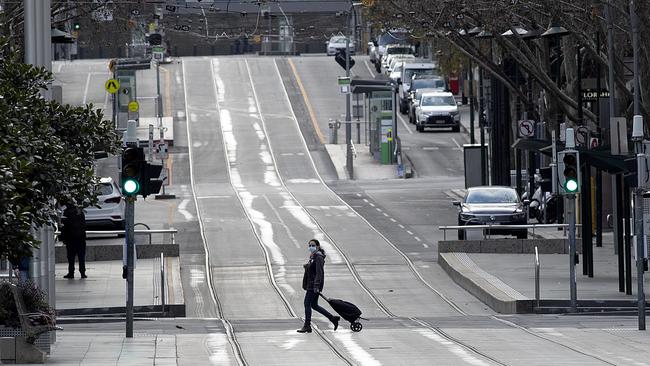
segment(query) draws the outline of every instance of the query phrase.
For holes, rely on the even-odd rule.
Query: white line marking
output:
[[[367,60],[364,60],[364,63],[369,72],[370,76],[373,77],[374,77],[373,71],[372,70],[370,66],[369,65]]]
[[[355,194],[359,197],[361,197],[363,196],[359,193]]]
[[[382,212],[382,209],[378,208],[375,209],[379,212]]]
[[[413,134],[412,130],[410,128],[407,121],[405,121],[405,119],[398,110],[397,115],[398,119],[400,120],[408,132],[409,134]]]
[[[57,73],[60,73],[64,63],[63,62],[59,62],[58,65],[57,69]]]
[[[456,139],[452,137],[451,139],[455,144],[460,151],[462,151],[463,150],[461,146],[456,140]]]
[[[83,100],[82,104],[85,105],[87,100],[87,96],[89,87],[90,80],[92,73],[88,73],[83,96]]]
[[[368,204],[372,207],[375,207],[375,204],[369,202]]]
[[[188,222],[189,221],[193,219],[193,215],[186,210],[186,207],[190,201],[189,199],[184,199],[178,206],[178,212],[182,214]]]
[[[415,240],[419,242],[421,242],[421,239],[420,238],[416,236],[417,237],[414,237]]]
[[[408,230],[407,229],[407,233],[410,235],[413,235],[413,232],[412,232]]]
[[[369,202],[367,198],[366,200],[364,197],[363,201],[367,203]]]
[[[435,147],[436,146],[432,147],[422,147],[422,150],[439,150],[439,147]]]
[[[207,195],[205,196],[198,196],[195,198],[200,199],[211,199],[226,198],[230,198],[233,196],[225,195]]]
[[[429,248],[429,247],[426,243],[422,243],[422,244],[424,248]]]
[[[395,222],[397,222],[394,218],[390,218],[390,221]]]
[[[405,228],[405,226],[401,224],[398,224],[399,227],[403,229]]]
[[[266,195],[263,195],[264,200],[265,200],[278,219],[280,223],[285,229],[286,232],[290,239],[294,244],[295,248],[299,248],[301,247],[299,242],[298,241],[294,236],[289,227],[282,218],[278,211],[277,210]]]
[[[383,213],[384,216],[388,217],[390,216],[386,213]]]

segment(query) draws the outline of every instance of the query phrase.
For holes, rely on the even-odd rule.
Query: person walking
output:
[[[304,300],[305,314],[305,321],[303,327],[296,331],[300,333],[312,333],[311,322],[312,309],[326,316],[334,325],[334,330],[337,330],[340,316],[334,316],[325,309],[318,305],[318,299],[324,284],[324,275],[325,251],[320,246],[318,239],[310,239],[308,248],[310,253],[309,260],[304,266],[304,273],[302,287],[306,292]]]
[[[83,210],[71,204],[67,204],[63,213],[61,234],[60,238],[66,247],[68,263],[68,273],[63,277],[69,279],[74,279],[75,263],[75,257],[77,257],[79,262],[79,271],[82,279],[87,278],[86,273],[85,260],[86,244],[85,235],[86,237],[85,216]]]

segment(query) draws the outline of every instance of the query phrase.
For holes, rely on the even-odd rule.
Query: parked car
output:
[[[394,64],[392,71],[389,75],[389,78],[393,81],[397,82],[401,74],[402,68],[404,63],[403,61],[399,61]]]
[[[110,177],[102,177],[95,186],[95,189],[98,194],[98,207],[90,206],[85,209],[86,227],[100,227],[121,230],[125,229],[125,202],[121,194],[120,188],[114,180]]]
[[[423,132],[426,127],[440,128],[445,127],[451,127],[453,132],[460,132],[460,115],[458,109],[458,105],[452,93],[448,92],[431,92],[429,93],[423,93],[415,112],[416,118],[416,128],[418,132]]]
[[[413,75],[437,75],[436,64],[429,61],[421,61],[417,62],[414,60],[405,63],[402,69],[402,73],[397,83],[401,83],[399,90],[399,109],[402,114],[406,114],[408,111],[408,93],[410,89],[410,85]]]
[[[473,187],[468,189],[463,201],[454,201],[454,205],[459,206],[458,223],[459,226],[481,225],[520,225],[527,224],[527,215],[526,211],[527,201],[523,202],[514,188],[502,186],[481,186],[479,187]],[[528,229],[501,229],[497,228],[488,229],[489,234],[514,235],[521,239],[527,238],[528,233]],[[461,229],[457,231],[459,240],[464,240],[466,236],[465,230]]]
[[[411,100],[411,106],[409,110],[409,123],[416,124],[416,118],[417,108],[424,93],[430,93],[434,92],[445,91],[437,88],[420,88],[415,91]]]
[[[346,36],[336,35],[331,37],[327,44],[327,55],[332,56],[336,54],[338,50],[346,50]],[[354,43],[351,39],[349,43],[350,54],[355,54],[355,47]]]
[[[416,119],[416,106],[418,105],[421,98],[421,93],[416,93],[420,90],[424,89],[430,92],[435,92],[437,91],[442,92],[446,91],[446,84],[444,80],[436,76],[428,75],[421,76],[418,76],[413,79],[411,84],[408,96],[408,107],[409,123],[415,123]]]
[[[393,55],[389,56],[388,61],[388,65],[385,70],[387,75],[391,74],[396,64],[401,63],[407,62],[416,58],[412,55],[405,55],[399,54],[397,55]]]

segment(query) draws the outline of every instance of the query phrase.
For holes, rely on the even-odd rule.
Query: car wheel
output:
[[[381,73],[381,66],[379,62],[375,62],[375,68],[377,73]]]
[[[460,132],[460,126],[458,125],[453,127],[452,128],[452,132]]]
[[[519,239],[527,239],[528,237],[528,230],[526,229],[522,230],[521,229],[518,233],[517,231],[516,237]]]
[[[423,132],[424,130],[423,126],[419,124],[417,124],[416,127],[417,132]]]
[[[404,103],[400,101],[399,106],[399,110],[401,114],[406,114],[407,112],[407,108],[404,104]]]

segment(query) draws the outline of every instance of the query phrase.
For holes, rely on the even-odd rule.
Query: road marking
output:
[[[281,216],[275,207],[271,202],[267,196],[268,195],[264,195],[262,196],[276,216],[280,223],[284,228],[288,236],[293,243],[296,248],[300,248],[301,247],[299,242],[298,241],[294,236],[289,227],[282,218]]]
[[[458,150],[462,151],[463,149],[460,144],[456,141],[456,139],[452,137],[451,139],[454,143],[457,146]]]
[[[364,197],[363,201],[367,203],[369,202],[367,198],[366,200]]]
[[[383,213],[384,216],[388,217],[390,216],[386,213]]]
[[[364,60],[364,63],[366,67],[369,72],[370,77],[374,77],[374,74],[367,60]]]
[[[377,211],[382,212],[382,209],[378,208],[376,208]]]
[[[397,113],[396,111],[398,119],[402,122],[402,123],[410,135],[414,133],[412,131],[408,125],[408,123],[404,118],[398,110]]]
[[[90,80],[92,73],[88,73],[84,91],[82,104],[85,105],[87,100],[87,96],[89,87]]]
[[[200,199],[215,199],[226,198],[230,198],[233,196],[225,195],[207,195],[205,196],[198,196],[195,198]]]
[[[57,68],[57,73],[60,73],[63,66],[64,62],[59,62]]]
[[[390,221],[395,222],[397,222],[394,218],[390,218]]]
[[[325,144],[325,138],[323,134],[318,125],[318,122],[314,111],[300,77],[294,64],[289,57],[288,62],[296,79],[296,81],[303,97],[303,99],[307,107],[310,118],[315,131],[321,143],[321,144]]]
[[[376,205],[370,202],[367,203],[372,207],[375,207]]]
[[[429,248],[429,247],[426,243],[422,243],[422,244],[424,248]]]
[[[405,226],[401,224],[398,224],[399,227],[403,229],[405,228]]]
[[[185,217],[186,221],[190,221],[193,219],[193,215],[186,210],[186,208],[189,202],[189,199],[184,199],[178,206],[178,212],[182,214]]]
[[[439,150],[439,147],[435,147],[436,146],[432,147],[422,147],[422,150]]]
[[[363,196],[359,193],[355,194],[358,196],[356,197],[361,197]]]
[[[420,238],[416,236],[417,237],[414,237],[415,240],[419,242],[421,242],[421,239]]]
[[[412,232],[408,230],[407,229],[407,233],[410,235],[413,235],[413,232]]]

